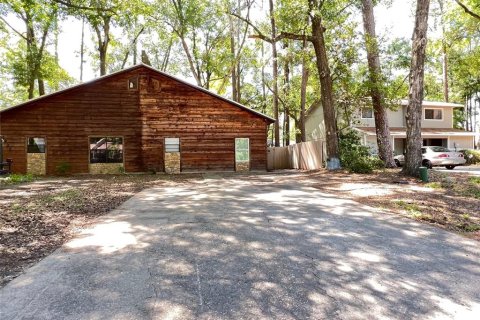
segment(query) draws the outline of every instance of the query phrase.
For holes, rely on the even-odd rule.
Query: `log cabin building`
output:
[[[46,95],[0,111],[0,123],[1,149],[3,159],[12,159],[12,172],[53,175],[67,172],[72,174],[83,173],[98,174],[128,172],[164,172],[171,173],[195,171],[228,171],[267,170],[267,129],[274,119],[204,89],[188,83],[144,64],[140,64],[61,91]]]

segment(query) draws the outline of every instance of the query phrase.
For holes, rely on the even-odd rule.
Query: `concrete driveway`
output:
[[[213,176],[202,180],[143,191],[116,210],[103,217],[93,226],[0,290],[0,319],[256,319],[263,318],[296,319],[478,319],[480,314],[480,251],[478,243],[439,229],[399,218],[311,188],[309,181],[291,182],[291,177],[278,174],[223,179]]]

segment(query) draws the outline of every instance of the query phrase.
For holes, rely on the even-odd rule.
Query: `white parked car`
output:
[[[461,152],[455,152],[448,149],[444,147],[436,146],[425,146],[421,148],[422,152],[422,165],[430,169],[434,166],[445,166],[447,169],[452,170],[457,166],[465,164],[466,160]],[[395,162],[399,167],[403,165],[405,161],[404,155],[398,155],[394,157]]]

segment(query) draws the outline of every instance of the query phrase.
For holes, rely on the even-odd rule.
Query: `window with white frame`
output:
[[[165,152],[168,153],[180,152],[180,139],[178,138],[165,138]]]
[[[443,110],[441,109],[424,109],[424,119],[427,120],[443,120]]]
[[[250,161],[249,152],[249,138],[236,138],[235,141],[235,161],[238,162],[248,162]]]
[[[362,108],[361,111],[361,118],[364,119],[373,119],[373,109],[371,108]]]

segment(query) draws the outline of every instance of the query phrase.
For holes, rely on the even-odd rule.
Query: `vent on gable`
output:
[[[138,88],[138,77],[133,77],[128,79],[128,89],[131,90],[137,90]]]

